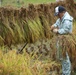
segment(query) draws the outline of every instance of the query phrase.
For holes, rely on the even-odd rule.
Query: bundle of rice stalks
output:
[[[66,52],[68,52],[72,65],[73,71],[76,67],[75,68],[76,58],[76,52],[75,54],[76,48],[76,36],[72,35],[60,35],[54,38],[55,42],[51,44],[53,44],[55,46],[56,50],[54,50],[54,55],[57,60],[57,56],[58,58],[60,55],[60,58],[64,58],[65,60],[66,56]],[[59,54],[60,54],[58,57],[57,53],[57,47],[58,47],[57,43],[59,40],[59,46],[58,50],[59,48]]]
[[[25,38],[26,38],[26,41],[30,43],[30,42],[34,42],[40,38],[40,30],[37,23],[34,20],[28,20],[26,24],[28,25],[24,27],[25,28]],[[28,29],[26,30],[26,29]],[[41,25],[40,25],[41,26]],[[27,28],[26,28],[27,27]],[[42,32],[43,32],[43,31]]]
[[[6,10],[2,10],[1,15],[2,17],[1,18],[0,25],[1,23],[0,28],[1,33],[0,34],[3,39],[4,39],[4,43],[6,43],[10,44],[12,40],[13,36],[14,38],[14,33],[10,25],[8,16],[7,15],[9,14],[5,13],[7,14],[4,14]],[[10,40],[9,38],[10,36]],[[2,14],[2,12],[3,12],[3,13]],[[8,40],[10,41],[7,41]]]
[[[39,5],[37,5],[37,12],[38,12],[38,15],[40,19],[42,17],[43,18],[44,17],[46,21],[49,23],[49,25],[52,25],[55,22],[55,19],[53,13],[54,13],[54,5],[52,6],[52,4],[39,4]],[[51,7],[53,7],[51,8]],[[41,21],[42,21],[42,20]]]
[[[29,41],[27,42],[34,42],[40,39],[45,39],[47,37],[47,38],[51,38],[50,28],[48,24],[47,23],[46,27],[42,25],[42,22],[41,24],[40,19],[38,19],[32,20],[28,18],[26,22],[28,29],[27,27],[27,32],[25,28],[25,31],[26,35],[25,33],[26,37],[25,35],[26,39],[27,40]],[[45,30],[49,32],[48,33],[49,36],[46,36],[45,34]]]
[[[1,36],[4,40],[5,41],[4,45],[5,43],[6,45],[6,41],[8,45],[10,45],[14,43],[14,44],[20,42],[18,43],[25,41],[27,41],[29,44],[29,42],[33,42],[39,39],[47,37],[47,38],[51,37],[46,35],[48,33],[48,35],[52,35],[49,33],[48,32],[50,32],[48,21],[47,23],[45,19],[44,21],[46,24],[47,25],[43,25],[38,17],[38,16],[35,18],[32,17],[31,19],[30,15],[26,17],[26,13],[27,15],[26,11],[27,13],[26,9],[21,9],[21,11],[17,10],[19,9],[13,11],[13,9],[11,9],[3,8],[1,12],[1,33],[2,31]],[[47,31],[49,31],[45,34],[44,32],[45,30]],[[20,12],[23,12],[24,13],[25,11],[25,15]],[[21,18],[21,19],[18,18],[22,17]],[[9,38],[10,35],[11,38]],[[5,13],[7,14],[4,14]],[[35,20],[32,20],[33,19]]]
[[[19,11],[19,17],[20,19],[24,19],[25,20],[27,16],[27,9],[23,7],[21,7],[21,9]]]
[[[31,4],[30,3],[27,9],[27,17],[31,18],[32,19],[36,19],[36,18],[38,15],[35,5]]]
[[[47,38],[50,38],[50,34],[53,34],[49,32],[51,32],[50,29],[50,25],[48,21],[45,16],[44,17],[43,15],[39,17],[42,25],[44,29],[44,33]]]
[[[2,37],[4,44],[8,44],[10,46],[11,44],[15,44],[25,42],[25,41],[29,42],[33,42],[41,38],[50,38],[52,35],[52,33],[50,33],[50,25],[51,25],[55,22],[56,18],[54,16],[54,8],[59,5],[65,6],[72,16],[74,16],[74,18],[76,18],[75,16],[76,14],[71,12],[75,12],[76,11],[75,8],[76,7],[74,1],[72,7],[70,2],[72,2],[72,0],[68,3],[68,1],[64,2],[53,3],[49,4],[41,4],[37,5],[29,4],[30,5],[26,8],[23,7],[19,9],[15,9],[11,7],[1,7],[0,10],[0,32],[1,30],[0,36]]]
[[[33,75],[35,70],[36,73],[39,72],[43,75],[60,75],[61,74],[60,70],[61,72],[60,68],[61,70],[61,65],[58,63],[54,61],[48,61],[50,62],[44,61],[39,61],[32,66],[33,71],[32,69]]]

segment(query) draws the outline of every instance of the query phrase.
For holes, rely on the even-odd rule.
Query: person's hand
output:
[[[54,25],[52,25],[50,30],[52,31],[54,29]]]
[[[58,29],[53,29],[54,34],[55,33],[58,33]]]

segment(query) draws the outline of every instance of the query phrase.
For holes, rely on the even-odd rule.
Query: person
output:
[[[55,14],[53,14],[59,18],[57,19],[56,23],[51,26],[51,31],[53,31],[55,33],[61,35],[59,36],[64,35],[71,34],[72,32],[72,31],[73,17],[71,16],[70,15],[63,6],[57,6],[55,9]],[[70,75],[71,73],[71,63],[67,50],[66,52],[66,59],[63,58],[61,62],[62,68],[62,75]],[[59,39],[57,42],[57,51],[59,49],[58,46]]]

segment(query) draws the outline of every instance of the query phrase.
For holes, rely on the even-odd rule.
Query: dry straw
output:
[[[76,67],[75,68],[76,59],[75,61],[76,57],[76,52],[75,54],[76,48],[76,36],[71,34],[72,35],[60,35],[54,37],[54,39],[53,37],[54,43],[51,44],[54,45],[55,49],[53,50],[52,54],[54,54],[54,55],[53,59],[54,57],[56,61],[57,53],[57,40],[59,40],[59,47],[61,48],[59,48],[61,52],[60,54],[61,54],[64,59],[66,59],[66,52],[68,52],[72,65],[73,71]]]

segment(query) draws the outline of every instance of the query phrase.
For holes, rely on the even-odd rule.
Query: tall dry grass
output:
[[[0,75],[46,75],[50,73],[51,72],[51,75],[52,75],[52,73],[55,73],[57,75],[57,74],[60,70],[61,67],[59,63],[58,65],[55,61],[48,60],[44,61],[40,61],[38,57],[35,61],[32,56],[31,58],[30,55],[29,56],[26,52],[22,55],[17,55],[15,52],[15,50],[12,51],[11,51],[5,54],[2,53],[2,51],[0,51]]]

